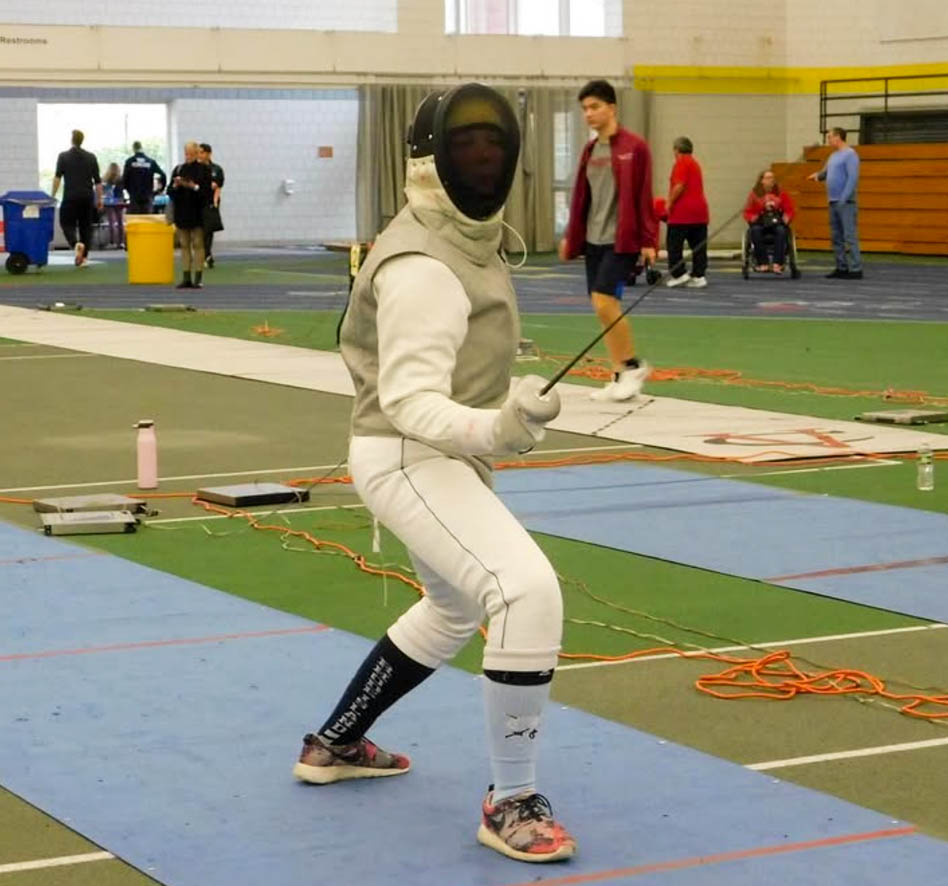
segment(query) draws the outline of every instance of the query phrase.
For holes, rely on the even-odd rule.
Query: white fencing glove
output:
[[[548,381],[536,375],[529,375],[520,379],[509,393],[494,423],[494,451],[498,453],[527,453],[543,438],[545,431],[544,426],[558,416],[561,407],[559,395],[554,387],[545,395],[539,394]]]

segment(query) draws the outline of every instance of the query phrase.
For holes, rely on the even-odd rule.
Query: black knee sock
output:
[[[435,671],[410,658],[395,646],[386,634],[369,653],[343,694],[335,709],[318,733],[323,740],[334,745],[349,744],[362,738],[377,718],[404,695],[425,680]]]

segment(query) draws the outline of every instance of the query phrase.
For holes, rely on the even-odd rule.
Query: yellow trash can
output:
[[[163,216],[135,215],[126,217],[126,234],[128,269],[128,283],[133,284],[169,284],[174,282],[174,226],[168,224]]]

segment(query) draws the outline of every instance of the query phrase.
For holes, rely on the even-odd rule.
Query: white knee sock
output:
[[[536,685],[515,685],[484,678],[484,692],[489,752],[494,787],[493,798],[495,802],[517,794],[535,789],[535,784],[541,714],[549,697],[551,685],[549,681]]]

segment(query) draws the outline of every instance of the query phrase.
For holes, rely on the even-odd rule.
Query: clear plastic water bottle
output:
[[[917,489],[921,491],[934,491],[934,464],[932,448],[930,444],[925,443],[919,446],[917,454]]]
[[[157,445],[156,434],[153,420],[140,420],[134,427],[138,429],[137,444],[137,484],[139,489],[154,489],[158,487],[157,461]]]

